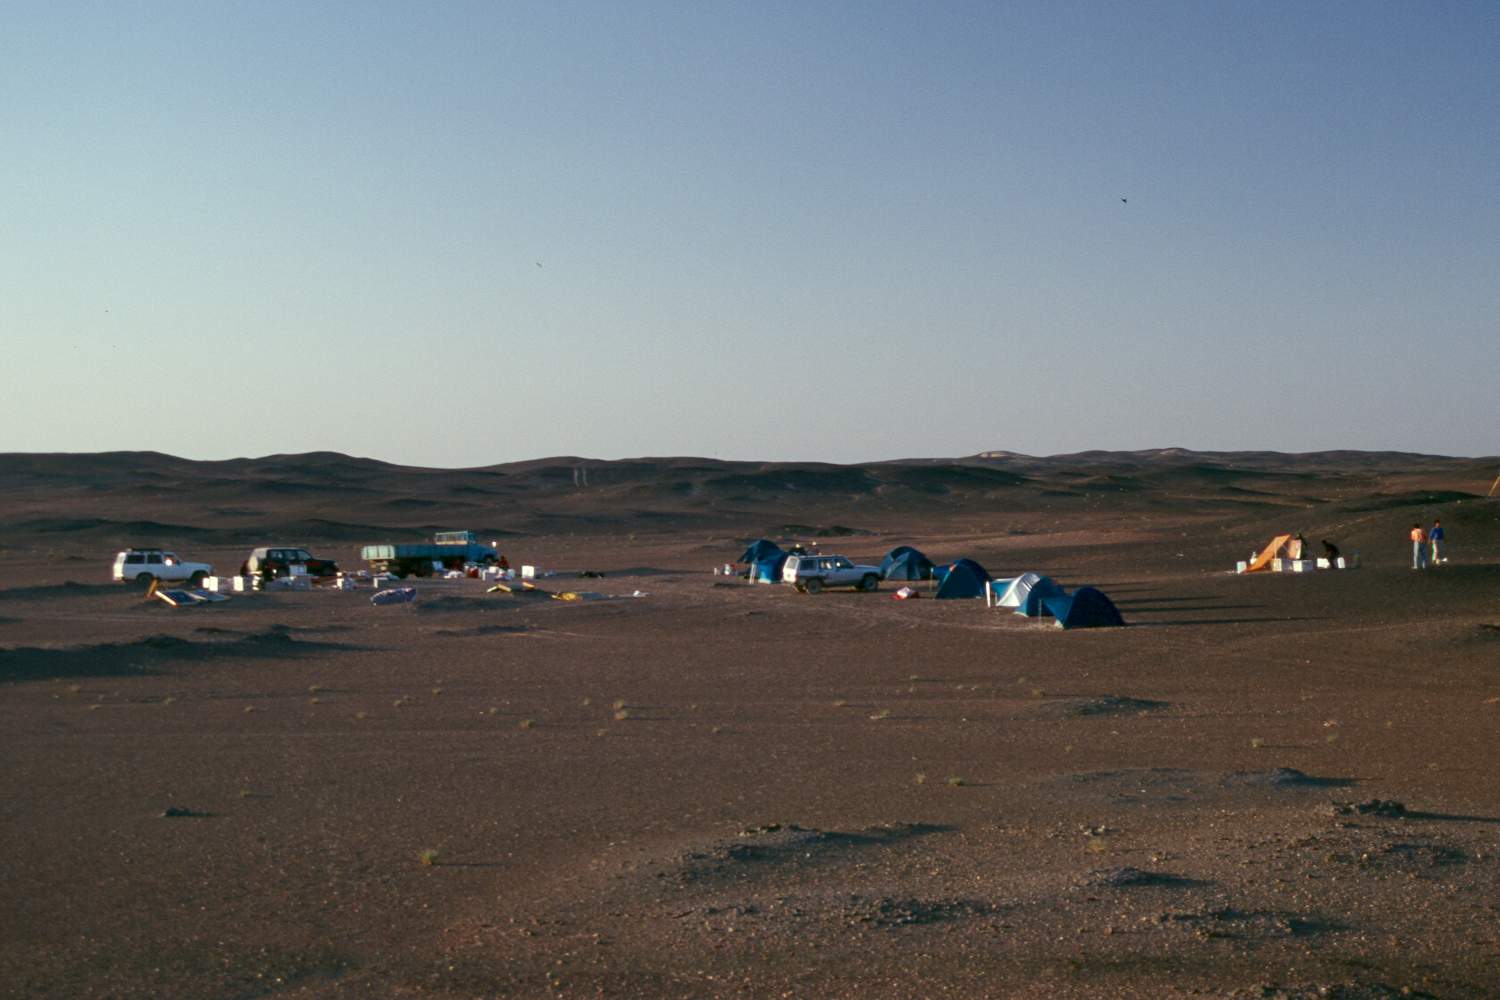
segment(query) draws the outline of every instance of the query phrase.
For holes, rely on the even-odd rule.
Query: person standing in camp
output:
[[[1445,533],[1440,521],[1435,519],[1433,527],[1428,535],[1431,547],[1431,562],[1434,567],[1446,561],[1445,550]]]
[[[1420,523],[1414,523],[1410,533],[1410,537],[1413,544],[1413,570],[1425,569],[1426,564],[1427,536]]]

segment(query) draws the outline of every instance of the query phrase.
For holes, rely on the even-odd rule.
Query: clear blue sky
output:
[[[0,332],[8,378],[0,402],[0,451],[155,449],[203,459],[327,448],[416,464],[462,466],[564,453],[603,457],[676,454],[843,461],[1009,449],[1040,454],[1091,448],[1404,449],[1457,454],[1500,453],[1500,3],[1333,3],[208,3],[9,3],[0,40]]]

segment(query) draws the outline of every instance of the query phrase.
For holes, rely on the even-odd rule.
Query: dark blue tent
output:
[[[1057,626],[1065,629],[1099,627],[1116,627],[1125,625],[1123,618],[1114,604],[1103,592],[1091,587],[1082,587],[1071,595],[1052,596],[1041,599],[1046,608],[1055,618]]]
[[[1048,612],[1044,602],[1048,599],[1066,596],[1066,590],[1049,577],[1039,576],[1023,588],[1019,580],[1013,587],[1019,602],[1015,609],[1016,614],[1028,617],[1038,617]]]
[[[935,595],[937,599],[979,598],[984,596],[985,590],[990,577],[987,571],[975,561],[968,559],[961,559],[947,567],[941,575],[941,583]]]
[[[880,568],[882,578],[889,580],[924,580],[933,578],[933,564],[923,553],[909,546],[901,546],[891,550],[881,561]]]
[[[758,562],[783,556],[783,550],[773,542],[763,538],[751,543],[737,561],[743,563],[753,564]]]

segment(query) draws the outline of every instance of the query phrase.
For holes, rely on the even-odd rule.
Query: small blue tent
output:
[[[749,564],[747,576],[751,582],[780,583],[782,570],[787,554],[775,543],[763,538],[754,542],[747,548],[738,561]]]
[[[773,559],[783,555],[783,550],[773,542],[763,538],[750,544],[745,551],[737,561],[742,563],[753,564],[762,560]]]
[[[987,571],[978,563],[969,559],[961,559],[946,567],[941,576],[942,581],[935,595],[936,599],[980,598],[984,596],[986,587],[990,577]]]
[[[782,553],[776,557],[760,560],[750,564],[749,576],[750,582],[769,583],[775,584],[782,582],[782,570],[787,557],[786,553]]]
[[[1048,611],[1055,617],[1057,626],[1065,629],[1099,627],[1117,627],[1126,625],[1115,604],[1102,591],[1091,587],[1082,587],[1071,595],[1054,596],[1043,598],[1043,603]]]
[[[924,580],[933,578],[933,564],[923,553],[909,546],[900,546],[887,553],[880,563],[881,577],[888,580]]]
[[[1049,612],[1044,604],[1046,599],[1066,596],[1066,590],[1049,577],[1040,576],[1022,589],[1020,579],[1012,587],[1012,591],[1019,600],[1014,613],[1028,617],[1038,617]]]

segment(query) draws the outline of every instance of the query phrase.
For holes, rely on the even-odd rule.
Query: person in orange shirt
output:
[[[1420,523],[1415,523],[1410,533],[1410,537],[1413,544],[1413,570],[1426,569],[1427,535]]]

